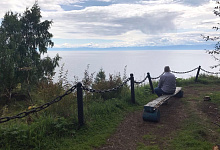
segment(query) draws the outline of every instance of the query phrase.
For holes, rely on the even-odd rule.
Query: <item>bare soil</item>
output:
[[[220,86],[214,86],[211,88],[207,86],[203,87],[188,86],[183,88],[184,94],[184,98],[179,98],[173,97],[168,101],[168,105],[163,105],[159,107],[161,115],[160,122],[157,123],[153,122],[143,121],[142,116],[143,111],[138,111],[128,114],[125,118],[119,125],[116,130],[114,134],[107,139],[106,144],[101,147],[95,150],[133,150],[137,149],[138,143],[142,143],[147,146],[154,145],[159,145],[160,149],[164,149],[168,146],[169,142],[174,136],[177,131],[180,130],[184,121],[189,115],[188,110],[194,111],[196,113],[202,118],[200,119],[205,119],[207,122],[216,127],[220,127],[220,116],[219,107],[211,101],[204,101],[203,97],[212,92],[220,90]],[[150,138],[146,140],[144,136],[149,135]]]

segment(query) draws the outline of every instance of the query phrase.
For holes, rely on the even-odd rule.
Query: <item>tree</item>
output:
[[[214,50],[207,50],[207,53],[211,55],[215,60],[219,62],[217,65],[210,66],[212,67],[210,68],[215,68],[220,66],[220,57],[219,59],[216,55],[220,54],[220,40],[219,42],[220,36],[210,37],[211,36],[207,36],[201,35],[203,36],[203,40],[204,39],[207,41],[211,40],[212,41],[217,41],[217,44],[216,42]],[[220,17],[220,2],[218,1],[216,1],[217,6],[215,7],[213,12],[214,12],[215,15]],[[216,26],[214,26],[213,29],[217,31],[220,29],[220,27]],[[220,24],[219,22],[218,25]]]
[[[10,99],[12,91],[20,82],[22,89],[30,89],[30,85],[33,85],[48,76],[53,76],[55,67],[59,65],[58,61],[61,59],[58,54],[54,58],[46,57],[41,60],[41,55],[47,52],[47,47],[53,47],[54,44],[51,39],[54,36],[48,31],[52,25],[52,21],[46,20],[42,22],[40,20],[42,16],[41,15],[40,8],[36,2],[31,9],[27,8],[23,15],[11,12],[11,11],[6,13],[2,21],[0,28],[0,81],[2,86],[1,89],[1,93],[5,93]]]
[[[106,79],[105,71],[101,68],[99,72],[97,74],[95,79],[95,83],[97,83],[102,82],[106,80],[105,77]]]

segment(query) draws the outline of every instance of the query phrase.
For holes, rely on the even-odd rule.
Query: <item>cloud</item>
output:
[[[91,0],[38,0],[39,5],[43,16],[42,20],[53,20],[53,24],[50,30],[53,34],[55,40],[62,39],[63,43],[55,43],[55,46],[60,47],[76,47],[89,45],[91,47],[109,47],[136,46],[178,44],[190,44],[202,41],[200,34],[207,33],[212,33],[212,28],[218,21],[212,12],[215,5],[214,2],[207,0]],[[34,4],[35,0],[22,0],[18,1],[12,0],[1,0],[0,4],[2,7],[0,14],[3,18],[5,12],[9,10],[16,11],[21,13],[25,11],[26,7],[30,7]],[[77,41],[80,43],[75,43],[71,41]],[[91,41],[87,40],[84,39],[91,39]],[[102,42],[105,40],[109,42]]]
[[[210,0],[174,0],[174,2],[176,2],[188,5],[195,6],[199,6],[204,4],[209,3]]]
[[[54,26],[51,28],[55,38],[97,39],[114,39],[114,42],[106,43],[100,43],[96,41],[97,44],[93,43],[92,46],[101,47],[131,46],[156,45],[165,45],[191,44],[194,42],[199,42],[199,39],[203,40],[200,35],[206,31],[211,30],[213,21],[216,21],[212,12],[213,5],[202,5],[197,7],[175,3],[168,4],[168,1],[164,2],[159,5],[159,1],[142,1],[141,3],[129,4],[115,4],[108,6],[94,6],[79,10],[52,12],[48,16],[54,18]],[[74,44],[69,43],[74,47]],[[87,44],[90,42],[81,45]]]
[[[20,13],[24,12],[26,8],[33,5],[34,3],[35,2],[28,1],[24,1],[20,0],[22,1],[8,0],[1,0],[0,3],[1,8],[0,11],[0,17],[3,18],[3,16],[4,16],[6,12],[11,11],[15,12]]]
[[[143,33],[148,34],[156,34],[160,33],[160,34],[168,31],[172,31],[176,28],[174,23],[174,19],[180,14],[178,13],[172,13],[168,12],[164,11],[166,12],[161,12],[161,14],[149,13],[147,13],[141,16],[132,17],[128,18],[123,18],[115,20],[114,19],[115,24],[116,22],[121,25],[120,29],[115,31],[117,32],[114,34],[120,33],[127,32],[131,30],[139,30]]]
[[[175,31],[176,27],[175,24],[175,20],[181,13],[174,11],[169,11],[163,8],[154,6],[154,9],[150,6],[143,5],[137,4],[116,4],[106,7],[90,7],[83,10],[75,11],[76,10],[65,12],[51,12],[49,16],[54,18],[54,26],[58,22],[62,22],[63,24],[60,23],[59,25],[62,30],[67,30],[71,27],[72,31],[69,30],[69,34],[87,34],[87,38],[95,34],[98,36],[115,36],[120,35],[133,30],[138,30],[145,34],[155,34],[167,32],[171,31]]]

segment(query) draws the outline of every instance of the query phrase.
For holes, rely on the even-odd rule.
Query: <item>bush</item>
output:
[[[105,73],[102,69],[97,73],[94,84],[92,84],[92,88],[98,90],[102,91],[105,90],[112,90],[122,84],[122,82],[123,82],[121,77],[120,74],[112,75],[114,74],[109,74],[109,79],[107,80],[104,78],[106,77]],[[105,100],[113,98],[121,98],[122,93],[123,89],[126,90],[127,86],[127,84],[125,84],[125,85],[117,90],[103,93],[97,94],[96,92],[93,96],[94,99],[100,98]]]

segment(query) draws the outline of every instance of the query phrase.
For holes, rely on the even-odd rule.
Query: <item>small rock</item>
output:
[[[210,101],[211,100],[210,96],[205,96],[204,99],[204,101]]]
[[[219,145],[215,145],[213,148],[213,150],[219,150]]]

